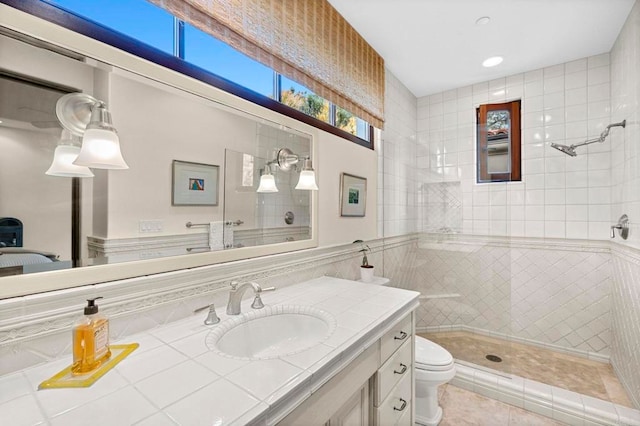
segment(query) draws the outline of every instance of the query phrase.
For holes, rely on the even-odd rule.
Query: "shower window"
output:
[[[521,150],[520,111],[520,100],[506,103],[480,105],[477,109],[477,179],[478,183],[489,182],[521,181],[521,159],[520,154]]]

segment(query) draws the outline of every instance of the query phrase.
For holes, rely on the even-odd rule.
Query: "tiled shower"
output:
[[[640,217],[640,1],[636,3],[610,52],[416,99],[389,71],[387,76],[386,117],[380,160],[381,199],[379,233],[387,237],[416,231],[421,237],[400,256],[391,253],[385,259],[385,271],[392,275],[393,285],[419,290],[423,295],[416,328],[423,331],[463,329],[536,345],[611,364],[637,409],[640,405],[640,229]],[[475,108],[481,103],[497,103],[522,98],[522,182],[475,184]],[[550,147],[550,143],[573,144],[599,135],[606,125],[627,119],[627,128],[613,128],[607,141],[578,149],[578,157],[569,157]],[[610,228],[624,212],[632,219],[630,239],[609,238]]]

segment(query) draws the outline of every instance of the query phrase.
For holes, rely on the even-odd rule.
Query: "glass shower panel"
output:
[[[477,184],[461,180],[424,181],[417,185],[415,202],[420,231],[419,237],[408,245],[406,252],[399,256],[397,248],[385,249],[385,275],[390,277],[394,286],[412,289],[421,293],[416,319],[416,333],[439,344],[449,351],[458,362],[506,375],[512,373],[511,318],[511,216],[512,188],[523,188],[521,183],[502,183]]]

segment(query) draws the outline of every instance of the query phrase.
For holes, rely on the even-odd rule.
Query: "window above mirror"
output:
[[[28,12],[141,57],[195,78],[288,116],[366,147],[373,148],[373,132],[370,124],[356,115],[317,95],[305,87],[242,53],[234,47],[183,21],[145,0],[130,0],[125,6],[105,0],[90,2],[75,0],[53,0],[45,2],[29,0]],[[289,92],[291,88],[293,94],[302,94],[307,108],[300,108]],[[166,56],[180,58],[178,62],[167,60]],[[345,115],[351,117],[353,124],[343,120]],[[140,25],[139,16],[144,16],[145,25]]]

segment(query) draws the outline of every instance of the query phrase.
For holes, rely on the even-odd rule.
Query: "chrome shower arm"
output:
[[[590,139],[580,143],[570,145],[570,146],[565,145],[556,143],[551,143],[551,147],[556,149],[564,153],[573,157],[577,156],[575,148],[587,145],[598,142],[603,143],[609,134],[610,128],[618,126],[625,128],[626,124],[626,120],[623,120],[622,122],[610,124],[604,129],[598,138]]]
[[[610,132],[610,128],[619,126],[625,128],[626,126],[626,120],[623,120],[622,122],[610,124],[603,130],[598,138],[591,139],[580,143],[570,145],[570,148],[574,148],[587,145],[598,142],[603,143]]]
[[[591,144],[598,142],[602,143],[605,140],[603,136],[601,135],[600,137],[588,140],[575,144],[570,145],[571,150],[572,149],[583,146]]]

